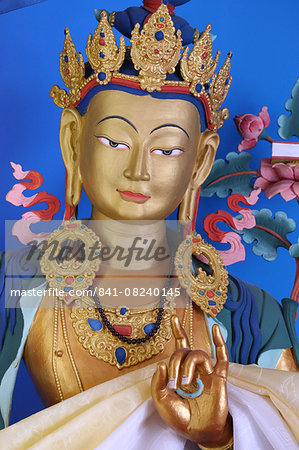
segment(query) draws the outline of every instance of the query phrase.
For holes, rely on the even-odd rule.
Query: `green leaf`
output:
[[[201,197],[211,197],[216,194],[220,198],[224,198],[232,194],[238,193],[249,196],[253,189],[251,183],[251,179],[258,176],[258,171],[250,170],[249,165],[251,161],[251,155],[246,152],[239,153],[233,152],[227,153],[226,160],[220,159],[216,160],[208,178],[202,186],[201,193]]]
[[[256,226],[251,229],[244,229],[241,231],[236,231],[242,236],[245,243],[250,244],[255,243],[252,248],[254,255],[261,256],[267,261],[274,261],[277,256],[277,248],[282,247],[288,250],[291,245],[287,238],[287,234],[296,230],[296,222],[292,219],[287,217],[285,213],[281,211],[275,213],[274,217],[272,217],[272,212],[268,209],[259,210],[253,210],[252,212],[256,220]]]
[[[292,90],[292,98],[287,101],[285,105],[286,110],[291,112],[291,114],[287,116],[288,115],[281,115],[278,120],[278,124],[280,127],[278,131],[279,136],[283,139],[286,140],[290,139],[293,136],[297,136],[299,139],[299,77]]]

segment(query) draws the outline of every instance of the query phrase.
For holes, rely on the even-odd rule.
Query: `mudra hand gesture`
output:
[[[159,415],[169,426],[182,434],[188,439],[197,443],[204,448],[219,448],[228,449],[232,440],[232,422],[228,411],[227,388],[227,380],[229,360],[226,346],[218,325],[213,325],[213,341],[215,345],[217,361],[214,367],[207,353],[200,350],[191,350],[187,336],[177,316],[172,316],[172,328],[176,343],[176,350],[171,357],[168,366],[164,363],[160,363],[152,379],[152,397]],[[175,392],[178,387],[191,391],[196,378],[200,378],[203,384],[203,390],[201,395],[195,398],[184,399]]]

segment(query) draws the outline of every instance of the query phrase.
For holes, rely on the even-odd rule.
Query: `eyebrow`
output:
[[[150,134],[151,134],[156,131],[162,128],[169,127],[173,127],[178,128],[184,132],[187,136],[190,139],[189,135],[186,130],[178,125],[174,124],[165,124],[163,125],[162,125],[158,127],[153,130],[152,130]]]
[[[113,115],[104,118],[97,123],[99,124],[109,119],[118,119],[123,121],[130,125],[138,134],[138,131],[134,124],[124,117],[115,115]]]

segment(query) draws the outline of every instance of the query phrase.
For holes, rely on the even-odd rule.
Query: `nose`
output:
[[[143,146],[136,146],[131,152],[129,158],[127,166],[123,173],[125,177],[131,180],[136,181],[150,181],[150,175],[147,169],[147,158],[148,156],[146,150],[141,147]]]

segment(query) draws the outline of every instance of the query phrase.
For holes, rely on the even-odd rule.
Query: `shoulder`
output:
[[[273,358],[272,364],[275,368],[274,359],[277,361],[283,349],[292,347],[294,344],[290,334],[289,325],[292,321],[291,317],[288,323],[284,309],[274,297],[259,287],[243,281],[231,275],[228,292],[228,298],[224,308],[217,317],[224,325],[228,332],[227,344],[230,352],[230,360],[242,364],[257,364],[263,360],[262,355],[270,351]],[[291,308],[290,313],[294,314],[294,309]],[[294,302],[290,300],[290,305]]]

